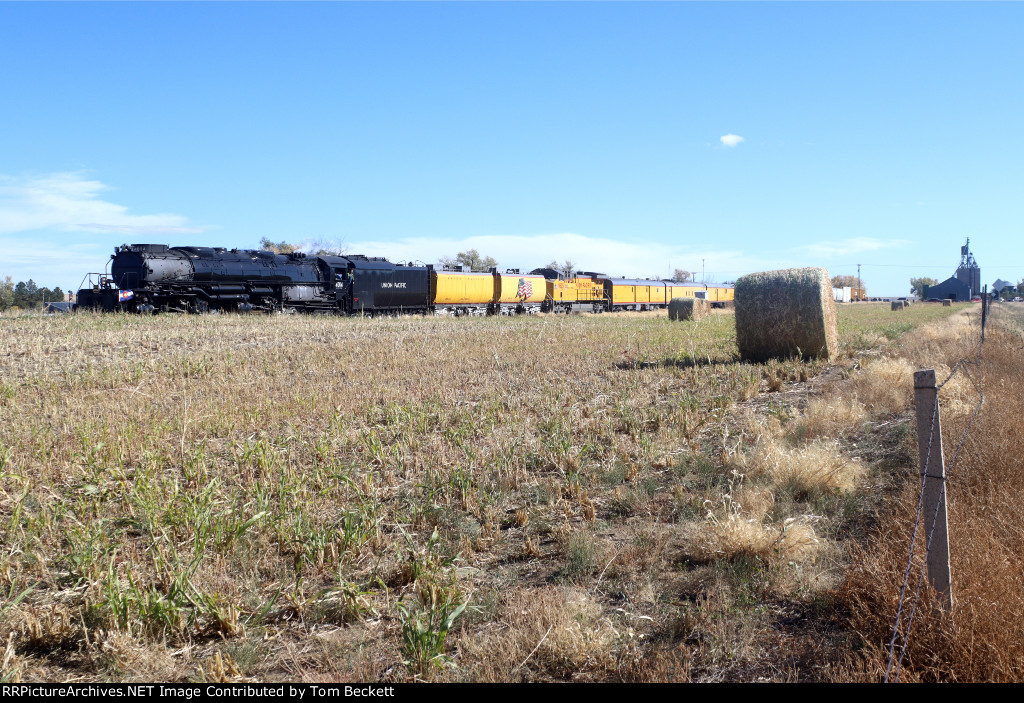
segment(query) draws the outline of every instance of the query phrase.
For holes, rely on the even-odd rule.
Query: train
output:
[[[649,310],[665,308],[674,297],[703,298],[716,307],[728,306],[733,300],[733,286],[648,279],[615,278],[596,272],[581,271],[568,275],[552,268],[537,268],[525,274],[516,269],[475,272],[460,268],[446,268],[413,262],[393,263],[384,258],[359,255],[319,255],[211,247],[156,244],[125,244],[116,249],[103,273],[87,273],[77,296],[76,309],[141,313],[172,312],[197,313],[219,311],[272,311],[356,315],[423,314],[462,316]]]

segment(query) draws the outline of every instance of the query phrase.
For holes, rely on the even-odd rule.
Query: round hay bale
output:
[[[708,316],[710,313],[710,305],[708,301],[702,299],[683,297],[678,297],[670,300],[668,309],[670,320],[698,320]]]
[[[950,299],[944,299],[941,304],[945,307],[950,307],[952,304],[952,300]]]
[[[891,301],[891,311],[902,311],[905,307],[905,301]]]
[[[734,293],[735,299],[737,342],[741,358],[752,361],[763,361],[773,358],[788,358],[797,355],[807,358],[817,357],[830,358],[838,352],[838,341],[834,295],[828,273],[824,268],[810,267],[756,273],[743,276],[736,281]]]

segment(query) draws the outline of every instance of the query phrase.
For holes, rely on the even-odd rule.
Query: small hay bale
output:
[[[708,301],[702,299],[683,297],[672,298],[668,308],[670,320],[698,320],[708,316],[710,313],[710,305]]]
[[[760,362],[773,358],[788,358],[798,354],[806,358],[816,357],[831,358],[838,350],[835,301],[829,276],[825,268],[810,267],[755,273],[741,277],[736,281],[734,293],[735,299],[737,342],[741,359]]]
[[[952,304],[952,300],[950,299],[944,299],[941,304],[945,307],[950,307]]]
[[[891,301],[891,311],[902,311],[905,307],[905,301]]]

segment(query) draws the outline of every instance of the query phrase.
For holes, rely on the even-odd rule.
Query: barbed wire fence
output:
[[[930,580],[936,584],[935,565],[945,559],[945,593],[939,585],[944,607],[952,614],[952,587],[948,563],[948,543],[946,539],[946,489],[948,477],[955,469],[962,450],[984,402],[984,391],[982,373],[982,357],[990,308],[986,285],[983,293],[979,340],[971,357],[961,357],[942,382],[935,383],[934,371],[930,371],[934,391],[929,415],[918,412],[918,425],[923,417],[930,417],[927,443],[921,452],[921,482],[904,575],[900,590],[895,621],[889,647],[884,682],[898,682],[909,644],[913,623],[918,610],[925,574],[931,569]],[[960,436],[948,464],[943,465],[939,413],[939,395],[943,387],[959,374],[965,375],[977,391],[978,399]],[[919,547],[922,518],[926,523],[924,554],[920,561],[913,596],[909,598],[909,586],[914,567],[914,556]],[[937,499],[933,496],[934,505],[926,508],[929,480],[937,482]],[[941,533],[941,546],[933,543],[938,527]],[[945,549],[945,554],[935,554],[937,548]],[[932,473],[937,463],[938,473]]]

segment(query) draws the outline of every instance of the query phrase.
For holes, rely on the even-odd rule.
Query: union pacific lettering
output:
[[[381,285],[382,288],[406,288],[406,282],[382,282]]]

